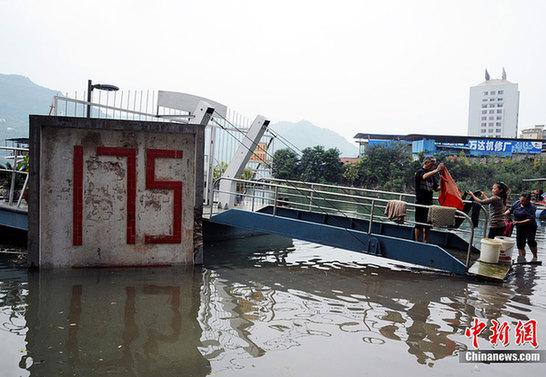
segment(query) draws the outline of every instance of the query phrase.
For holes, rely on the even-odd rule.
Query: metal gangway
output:
[[[431,229],[428,244],[414,241],[414,218],[415,207],[428,207],[416,204],[414,195],[409,194],[314,183],[273,179],[248,180],[229,178],[220,178],[214,182],[214,203],[206,208],[204,215],[210,223],[245,229],[251,234],[260,233],[275,234],[383,257],[459,274],[465,274],[479,251],[475,246],[475,228],[469,215],[456,209],[455,220],[456,226]],[[385,214],[386,205],[392,200],[406,201],[407,214],[402,225],[389,220]],[[222,195],[234,196],[234,206],[226,209],[216,200]],[[230,180],[237,189],[231,192],[221,190],[221,180]],[[484,212],[484,234],[487,227],[487,210],[480,204],[480,211]]]

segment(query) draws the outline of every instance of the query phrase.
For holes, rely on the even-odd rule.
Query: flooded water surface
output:
[[[508,346],[490,344],[491,331],[487,327],[477,338],[479,349],[534,350],[528,341],[516,345],[516,324],[536,320],[537,350],[546,350],[546,266],[519,265],[502,285],[419,270],[391,263],[387,260],[300,241],[270,236],[205,245],[206,264],[201,268],[112,269],[60,270],[29,273],[18,265],[15,255],[0,255],[0,375],[5,376],[383,376],[401,375],[457,376],[461,375],[506,376],[527,372],[542,376],[546,363],[464,363],[459,361],[459,352],[473,349],[472,340],[464,334],[477,319],[490,325],[492,320],[510,325]],[[540,260],[546,257],[545,226],[540,226],[538,236]]]

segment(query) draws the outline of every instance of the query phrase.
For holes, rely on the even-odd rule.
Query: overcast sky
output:
[[[519,84],[520,96],[519,130],[546,123],[546,0],[429,0],[329,0],[238,0],[95,0],[91,1],[59,0],[0,0],[0,74],[23,74],[39,85],[65,92],[84,91],[88,80],[118,85],[122,89],[172,90],[211,98],[251,118],[262,113],[274,122],[283,120],[296,122],[305,119],[320,127],[335,130],[350,140],[359,132],[408,134],[419,133],[467,135],[469,87],[482,83],[486,67],[492,78],[500,78],[504,66],[509,81]]]

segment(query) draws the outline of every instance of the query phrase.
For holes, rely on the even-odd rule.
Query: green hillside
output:
[[[0,74],[0,145],[5,139],[17,137],[28,137],[28,119],[30,114],[46,115],[49,111],[53,96],[61,93],[35,84],[28,78],[23,76]],[[342,156],[355,158],[358,154],[358,149],[355,144],[348,141],[340,135],[330,129],[318,127],[304,120],[297,123],[282,121],[274,124],[270,127],[279,133],[282,137],[287,139],[300,150],[318,145],[324,146],[326,149],[335,147],[340,150]],[[276,150],[287,147],[279,141],[275,144]]]
[[[20,75],[12,75],[0,74],[0,142],[8,138],[19,137],[28,137],[28,124],[29,114],[47,115],[53,98],[58,92],[35,84],[28,78]]]

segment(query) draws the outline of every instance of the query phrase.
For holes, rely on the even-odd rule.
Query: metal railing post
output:
[[[467,252],[466,261],[465,266],[466,264],[466,271],[468,271],[470,263],[470,260],[471,250],[473,246],[474,230],[474,228],[472,220],[469,217],[468,221],[470,222],[471,228],[471,232],[468,249]]]
[[[24,194],[25,191],[28,183],[29,178],[29,174],[27,173],[25,178],[25,182],[24,183],[20,194],[17,202],[16,207],[19,208],[21,204]]]
[[[274,201],[273,216],[276,216],[277,209],[278,195],[279,186],[275,186]]]
[[[254,212],[255,206],[255,201],[256,191],[255,187],[256,187],[255,183],[253,183],[252,190],[252,198],[251,211]]]
[[[15,188],[15,183],[17,162],[18,152],[16,149],[14,152],[14,162],[12,167],[11,184],[9,194],[8,206],[13,204],[13,199]]]
[[[376,200],[372,199],[371,209],[369,222],[368,233],[369,234],[371,234],[372,230],[373,218],[374,217],[375,201]]]
[[[314,188],[312,184],[311,183],[310,189],[312,190],[310,194],[309,203],[309,211],[312,211],[312,206],[314,195],[313,197],[314,192]]]

